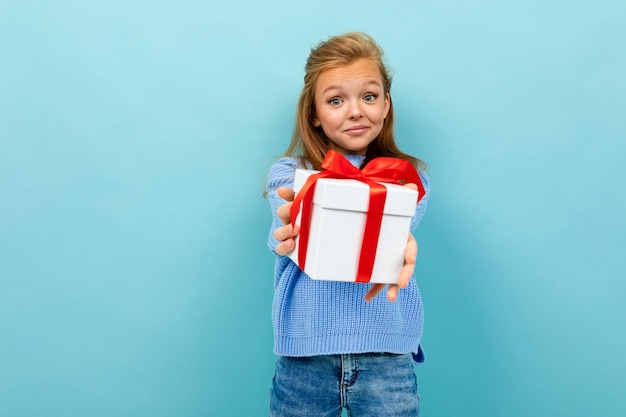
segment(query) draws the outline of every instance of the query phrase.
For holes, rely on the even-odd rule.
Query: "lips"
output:
[[[350,135],[360,135],[366,133],[369,129],[369,127],[362,125],[359,125],[348,128],[344,132]]]

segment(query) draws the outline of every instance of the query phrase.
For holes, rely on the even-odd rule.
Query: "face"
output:
[[[381,131],[390,106],[390,96],[385,93],[382,76],[375,62],[369,59],[360,59],[349,65],[324,71],[320,74],[315,87],[315,109],[316,113],[313,119],[313,125],[321,128],[330,141],[330,148],[344,154],[348,153],[365,155],[368,145],[375,140]]]

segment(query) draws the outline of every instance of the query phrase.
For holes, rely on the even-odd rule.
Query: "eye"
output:
[[[335,97],[336,98],[331,98],[328,102],[330,105],[335,106],[339,105],[343,102],[341,98]]]
[[[364,96],[363,100],[367,102],[374,102],[377,97],[377,95],[375,94],[368,94]]]

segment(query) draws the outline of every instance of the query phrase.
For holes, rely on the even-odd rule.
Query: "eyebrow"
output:
[[[376,80],[371,80],[366,81],[361,85],[364,87],[368,87],[366,86],[374,85],[378,87],[382,87],[382,84]],[[340,85],[332,84],[324,89],[321,93],[324,94],[328,91],[333,90],[339,90],[343,87]]]

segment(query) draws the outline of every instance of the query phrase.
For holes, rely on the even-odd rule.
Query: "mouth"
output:
[[[366,133],[369,129],[369,127],[362,125],[356,125],[358,126],[353,126],[343,131],[349,135],[360,135]]]

